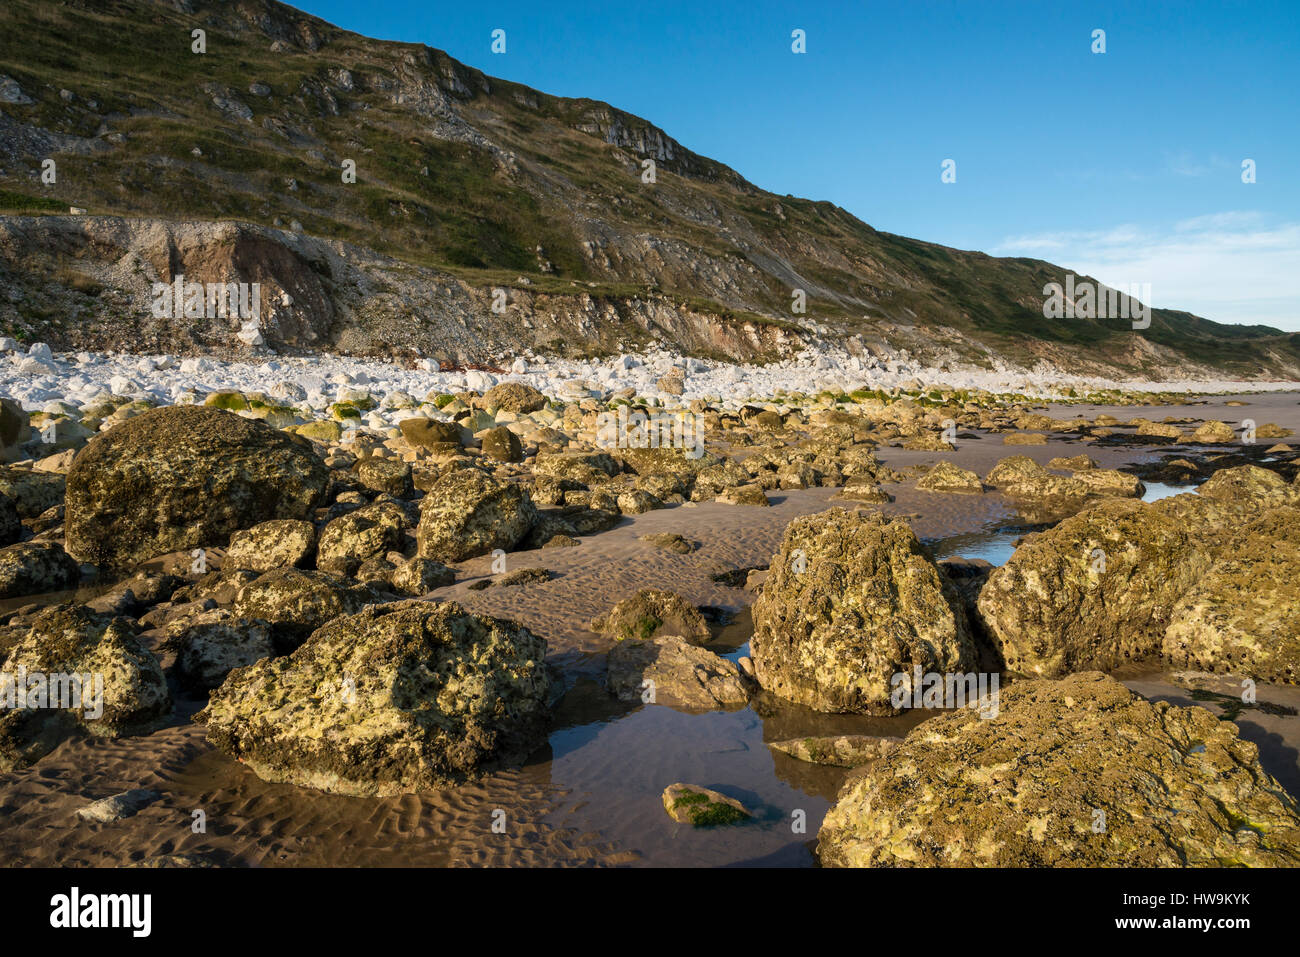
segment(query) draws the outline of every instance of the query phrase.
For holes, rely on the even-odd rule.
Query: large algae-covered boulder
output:
[[[1258,518],[1241,528],[1206,574],[1174,605],[1163,641],[1162,652],[1176,666],[1216,672],[1226,671],[1259,680],[1300,684],[1300,508],[1278,508],[1265,511]]]
[[[1010,671],[1046,677],[1092,668],[1113,668],[1128,660],[1145,658],[1157,652],[1174,602],[1210,565],[1210,558],[1197,544],[1193,531],[1158,507],[1130,500],[1102,502],[1023,543],[1003,566],[993,571],[978,598],[979,612],[991,631]]]
[[[549,679],[544,665],[545,641],[512,622],[470,614],[456,603],[408,601],[373,607],[325,625],[287,658],[265,660],[233,672],[196,719],[205,723],[209,740],[265,778],[343,794],[382,796],[453,786],[482,772],[521,761],[545,740]]]
[[[1148,504],[1129,499],[1104,500],[1024,542],[1004,565],[990,575],[978,598],[978,609],[1009,671],[1050,678],[1091,668],[1112,669],[1124,663],[1158,655],[1174,603],[1206,573],[1227,542],[1235,523],[1253,512],[1250,503],[1228,503],[1186,494]]]
[[[1032,680],[1002,688],[997,718],[985,718],[964,709],[925,721],[843,790],[819,831],[818,853],[823,866],[1143,866],[1300,866],[1300,822],[1295,801],[1260,767],[1256,745],[1239,738],[1237,727],[1200,708],[1148,702],[1101,672],[1085,672],[1058,681]]]
[[[62,591],[74,587],[80,579],[80,567],[57,543],[48,541],[31,541],[0,548],[0,599]]]
[[[5,638],[11,643],[0,672],[5,678],[0,694],[6,707],[0,711],[0,771],[32,764],[78,728],[95,736],[115,737],[151,730],[169,715],[173,705],[158,660],[136,639],[126,620],[96,614],[83,606],[57,605],[45,609]],[[9,697],[25,690],[24,702],[9,701]],[[19,688],[19,675],[26,677],[25,685]]]
[[[755,630],[750,649],[760,685],[780,697],[825,712],[893,713],[890,697],[895,674],[911,674],[917,665],[922,672],[955,673],[971,671],[977,654],[958,592],[933,562],[905,521],[886,521],[878,512],[834,510],[797,519],[789,525],[753,611]]]
[[[274,518],[308,519],[323,498],[329,473],[306,440],[221,410],[195,406],[176,406],[149,410],[104,433],[79,452],[67,477],[66,513],[67,551],[79,560],[108,565],[124,565],[172,551],[226,543],[231,533]]]
[[[453,562],[488,553],[496,549],[512,550],[527,534],[539,516],[528,493],[521,485],[501,482],[476,469],[460,469],[446,474],[431,486],[420,505],[421,515],[417,533],[418,556],[445,562]]]

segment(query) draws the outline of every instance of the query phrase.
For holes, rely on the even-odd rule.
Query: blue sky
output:
[[[1258,322],[1300,331],[1300,0],[1144,3],[1002,2],[725,2],[581,3],[564,0],[456,4],[407,1],[301,0],[295,5],[340,26],[379,38],[428,43],[477,68],[554,94],[598,98],[651,120],[690,149],[728,164],[764,189],[836,203],[879,229],[988,253],[1043,257],[1116,286],[1150,282],[1154,305],[1191,311],[1223,322]],[[791,53],[791,31],[805,30],[807,53]],[[506,30],[506,53],[491,53],[491,31]],[[956,162],[956,183],[941,183],[941,163]],[[1256,183],[1241,182],[1244,159],[1256,162]],[[1091,52],[1095,29],[1105,30],[1106,53]]]

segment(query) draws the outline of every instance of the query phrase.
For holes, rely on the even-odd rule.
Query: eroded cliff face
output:
[[[534,291],[526,281],[487,289],[440,270],[415,266],[350,245],[259,226],[227,222],[177,222],[109,217],[0,217],[0,275],[7,292],[0,300],[0,324],[28,338],[46,341],[59,350],[250,354],[256,349],[239,336],[247,320],[228,307],[226,315],[156,316],[157,284],[245,284],[259,293],[258,324],[265,347],[284,352],[320,351],[435,358],[455,365],[490,363],[520,352],[587,354],[658,345],[743,361],[778,357],[796,352],[806,340],[796,326],[692,308],[661,294],[624,297],[597,294],[576,282],[568,292]]]

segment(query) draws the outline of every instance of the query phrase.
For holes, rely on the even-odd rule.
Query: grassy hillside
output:
[[[648,122],[594,100],[558,98],[480,73],[427,46],[372,41],[268,0],[181,3],[117,0],[60,3],[8,0],[0,8],[0,72],[15,79],[32,103],[0,103],[0,212],[54,212],[76,205],[93,213],[156,218],[240,220],[353,243],[419,266],[439,268],[482,287],[524,281],[538,291],[692,301],[713,311],[819,327],[827,339],[857,334],[887,342],[929,333],[949,338],[964,357],[980,359],[993,352],[1025,362],[1036,357],[1141,370],[1150,361],[1182,360],[1249,375],[1300,363],[1300,342],[1273,329],[1230,327],[1171,310],[1157,310],[1150,329],[1136,334],[1125,320],[1047,320],[1042,317],[1042,287],[1064,271],[1043,261],[990,257],[878,232],[832,204],[767,193],[722,165],[693,153]],[[40,183],[40,161],[50,155],[59,163],[57,184]],[[792,288],[807,290],[807,315],[790,314]],[[206,30],[207,53],[191,53],[191,30]],[[657,183],[642,183],[642,160],[657,164]],[[343,182],[344,161],[356,162],[356,183]]]

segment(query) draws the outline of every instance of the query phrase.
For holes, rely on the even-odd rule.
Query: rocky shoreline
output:
[[[594,383],[544,393],[519,375],[446,392],[441,378],[419,398],[354,380],[332,395],[287,379],[278,394],[222,388],[176,394],[67,392],[51,407],[4,399],[0,484],[0,672],[103,676],[102,711],[53,706],[48,696],[0,712],[0,772],[16,782],[73,754],[182,738],[273,787],[380,801],[431,793],[472,795],[526,769],[594,679],[604,709],[701,716],[823,714],[870,722],[926,719],[908,731],[764,737],[780,758],[835,769],[843,789],[818,838],[822,865],[1293,865],[1300,862],[1300,824],[1295,799],[1233,725],[1205,708],[1152,704],[1107,675],[1138,664],[1231,678],[1246,709],[1259,689],[1300,685],[1300,603],[1295,600],[1300,471],[1288,440],[1298,422],[1293,394],[1222,400],[1149,395],[1106,396],[1125,418],[1081,400],[1062,416],[1031,398],[962,389],[820,390],[721,403],[686,385],[709,370],[669,365],[648,390]],[[984,512],[1032,524],[1004,565],[933,558],[926,516]],[[774,811],[727,794],[727,781],[662,780],[664,824],[722,830],[772,827]],[[645,586],[612,579],[583,594],[591,613],[561,596],[583,586],[570,556],[620,554],[635,548]],[[723,534],[689,515],[725,509],[767,529],[755,560],[718,560],[710,547]],[[925,698],[912,675],[969,678],[983,703]],[[751,604],[753,636],[724,648],[719,630]],[[685,596],[684,568],[711,580],[724,605]],[[675,530],[622,535],[652,514],[680,517]],[[1169,479],[1196,491],[1146,502],[1146,483]],[[130,780],[122,793],[160,789],[157,780]],[[647,447],[648,434],[697,440]]]

